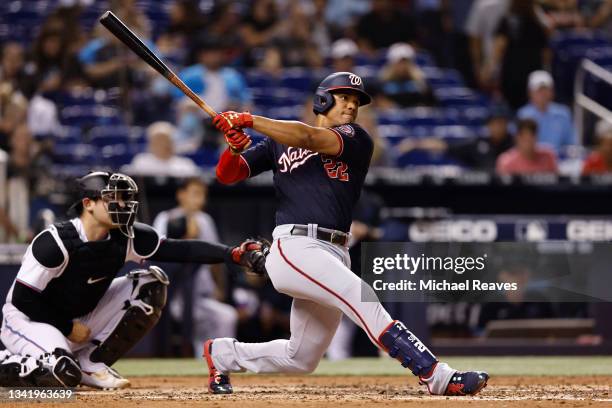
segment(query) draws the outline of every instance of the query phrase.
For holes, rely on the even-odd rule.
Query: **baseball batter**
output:
[[[210,370],[209,389],[212,393],[232,393],[229,373],[247,370],[259,373],[285,372],[308,373],[314,371],[328,346],[344,313],[364,330],[375,345],[397,359],[424,383],[433,395],[473,395],[487,384],[488,374],[479,371],[458,372],[436,358],[423,343],[399,321],[392,319],[379,302],[361,302],[361,290],[373,290],[350,271],[350,260],[347,247],[353,207],[360,194],[372,155],[373,143],[367,132],[355,122],[359,107],[370,103],[371,97],[365,92],[361,77],[349,72],[338,72],[327,77],[320,84],[314,97],[315,127],[292,121],[279,121],[247,113],[225,112],[216,116],[213,122],[224,133],[230,148],[223,153],[217,167],[217,176],[220,183],[231,184],[272,169],[278,204],[272,247],[266,261],[266,269],[276,289],[294,298],[291,314],[291,336],[289,340],[279,340],[263,343],[243,343],[231,338],[219,338],[206,342],[204,355]],[[240,130],[249,127],[268,137],[249,150],[250,138]]]
[[[27,250],[17,276],[9,292],[4,306],[0,337],[7,350],[0,353],[0,386],[36,386],[71,387],[82,384],[98,388],[111,389],[127,387],[129,382],[110,367],[145,335],[158,321],[166,301],[167,276],[159,267],[131,271],[127,276],[115,277],[127,261],[141,263],[146,260],[211,264],[231,261],[248,267],[263,274],[265,257],[258,242],[248,241],[234,248],[198,240],[163,239],[150,225],[134,222],[138,207],[136,183],[127,175],[95,172],[78,179],[82,199],[74,205],[77,217],[54,225],[37,235]]]

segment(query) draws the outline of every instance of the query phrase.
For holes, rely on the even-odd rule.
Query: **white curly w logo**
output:
[[[349,77],[350,83],[353,85],[358,86],[362,84],[362,79],[358,76],[354,74],[350,74]]]

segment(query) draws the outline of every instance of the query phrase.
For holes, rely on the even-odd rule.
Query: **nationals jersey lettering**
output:
[[[307,149],[300,148],[288,147],[286,152],[284,152],[278,160],[279,171],[284,173],[289,172],[293,170],[306,162],[310,158],[319,154],[317,152],[313,152]]]
[[[242,154],[251,171],[249,177],[253,177],[264,171],[270,170],[274,171],[274,184],[278,201],[276,216],[276,225],[289,224],[303,224],[314,223],[322,227],[348,232],[352,219],[353,206],[359,197],[369,165],[373,149],[373,143],[367,132],[357,124],[347,124],[331,128],[333,135],[339,139],[342,148],[337,156],[324,155],[305,149],[285,146],[267,138]]]

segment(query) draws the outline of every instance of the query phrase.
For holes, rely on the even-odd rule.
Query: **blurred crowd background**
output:
[[[25,243],[62,213],[70,202],[70,179],[93,169],[107,169],[150,178],[181,178],[162,204],[145,206],[146,220],[173,237],[232,240],[244,234],[220,224],[218,234],[214,218],[205,213],[210,175],[223,146],[223,137],[212,127],[210,118],[98,24],[99,16],[111,9],[217,111],[244,110],[278,119],[313,121],[311,98],[318,82],[332,71],[353,71],[362,77],[374,103],[360,112],[359,121],[375,139],[372,173],[458,176],[477,173],[497,177],[543,174],[589,182],[590,177],[612,172],[612,0],[157,0],[4,0],[0,4],[0,241]],[[264,282],[225,282],[226,273],[205,267],[199,270],[194,292],[186,282],[185,296],[176,296],[171,308],[176,333],[186,309],[198,323],[192,328],[196,341],[209,333],[232,336],[239,329],[241,338],[253,341],[287,332],[289,301]],[[375,194],[364,194],[352,230],[358,241],[381,239],[385,233],[378,228],[384,202]],[[511,308],[490,315],[548,317],[554,314],[551,308]],[[472,316],[471,335],[481,331],[485,323]],[[586,316],[585,307],[565,313],[570,316]],[[270,235],[271,229],[254,232]]]

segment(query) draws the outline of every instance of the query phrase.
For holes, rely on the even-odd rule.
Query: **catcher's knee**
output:
[[[80,368],[73,355],[69,352],[61,348],[57,348],[51,353],[46,353],[38,358],[29,356],[13,355],[5,359],[0,365],[0,386],[11,387],[75,387],[80,383],[82,374]]]
[[[380,335],[379,340],[391,357],[396,358],[405,367],[410,369],[414,375],[421,376],[427,375],[438,361],[437,359],[425,345],[399,321],[394,321],[393,324]]]
[[[127,301],[125,307],[126,311],[111,334],[90,354],[90,361],[95,362],[101,362],[109,366],[113,364],[126,353],[157,324],[166,303],[168,278],[161,268],[152,265],[149,269],[136,270],[129,273],[127,277],[134,281],[134,287],[140,287],[135,297]]]

